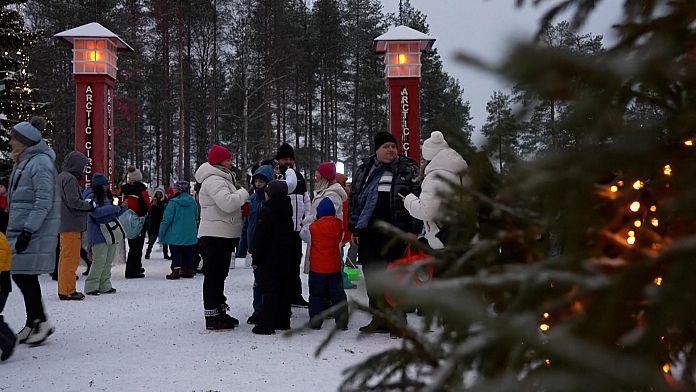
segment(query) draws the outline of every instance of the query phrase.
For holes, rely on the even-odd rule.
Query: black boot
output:
[[[226,303],[222,303],[219,308],[220,316],[226,322],[232,325],[235,327],[239,325],[239,320],[227,314],[227,311],[229,311],[229,307]]]
[[[206,330],[229,330],[235,328],[239,323],[235,324],[230,320],[222,316],[218,309],[206,309],[205,312]],[[228,316],[226,316],[233,320],[235,320]]]
[[[17,343],[17,338],[13,331],[9,327],[4,321],[3,316],[0,316],[0,361],[4,361],[8,359],[13,353]]]

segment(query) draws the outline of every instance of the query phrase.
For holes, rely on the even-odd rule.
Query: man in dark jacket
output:
[[[150,198],[146,187],[142,182],[143,177],[141,171],[131,165],[127,170],[127,183],[122,186],[121,190],[128,208],[132,210],[139,216],[146,216],[150,209]],[[144,225],[139,235],[133,239],[128,239],[129,248],[126,262],[125,275],[126,279],[141,278],[145,277],[142,265],[142,256],[147,226]]]
[[[391,224],[407,232],[415,233],[417,229],[416,223],[405,208],[403,202],[403,197],[411,193],[419,194],[419,187],[417,183],[418,171],[415,161],[405,156],[398,154],[396,140],[392,134],[387,132],[379,132],[374,138],[375,155],[368,158],[359,166],[354,176],[352,190],[349,201],[349,228],[353,236],[351,241],[358,246],[358,253],[363,266],[370,308],[383,311],[388,309],[382,291],[376,290],[375,274],[385,270],[389,262],[403,256],[406,246],[402,243],[394,243],[389,246],[392,238],[372,226],[376,221],[380,220]],[[385,333],[390,332],[383,321],[373,318],[369,324],[359,329],[362,333]]]
[[[291,191],[289,195],[293,212],[293,230],[292,244],[289,250],[289,256],[292,260],[293,270],[290,278],[292,281],[292,292],[291,305],[301,307],[308,308],[308,302],[302,297],[302,286],[300,276],[300,267],[302,259],[302,241],[299,234],[302,227],[302,222],[310,207],[310,199],[307,190],[306,181],[299,170],[294,170],[297,177],[297,186]],[[284,176],[288,168],[294,169],[295,160],[295,156],[293,147],[287,143],[283,143],[278,149],[275,159],[278,161],[280,171]]]
[[[293,230],[292,211],[287,185],[285,181],[273,180],[266,187],[267,200],[260,214],[254,236],[254,247],[252,266],[259,273],[261,280],[260,284],[262,293],[262,309],[259,324],[252,329],[252,333],[267,335],[273,334],[277,330],[290,330],[291,298],[293,283],[289,275],[294,269],[294,265],[287,257],[287,251],[292,243]]]
[[[88,212],[94,209],[93,204],[82,197],[83,192],[79,182],[88,163],[88,158],[80,152],[72,151],[64,159],[62,172],[58,176],[58,183],[61,190],[60,253],[58,267],[58,295],[60,300],[84,300],[84,294],[76,291],[75,274],[80,260],[81,242],[81,235],[86,229],[86,221]]]

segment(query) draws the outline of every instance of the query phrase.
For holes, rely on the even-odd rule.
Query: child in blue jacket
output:
[[[180,277],[191,278],[195,277],[194,260],[198,239],[196,223],[199,215],[198,206],[195,200],[190,194],[190,185],[188,181],[177,181],[173,186],[175,193],[168,201],[159,230],[160,243],[169,245],[172,259],[171,266],[171,274],[165,276],[167,280],[176,280]]]

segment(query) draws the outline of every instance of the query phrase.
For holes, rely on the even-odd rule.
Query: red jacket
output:
[[[309,229],[311,234],[310,261],[310,271],[317,273],[333,273],[340,272],[341,268],[341,261],[339,247],[343,236],[342,221],[334,216],[325,216],[318,219],[310,225]]]

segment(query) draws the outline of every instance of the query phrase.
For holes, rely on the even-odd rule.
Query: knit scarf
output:
[[[359,217],[356,226],[357,229],[363,229],[368,227],[370,221],[378,200],[378,188],[379,182],[387,166],[379,161],[375,161],[373,168],[368,177],[360,193],[358,209]]]

